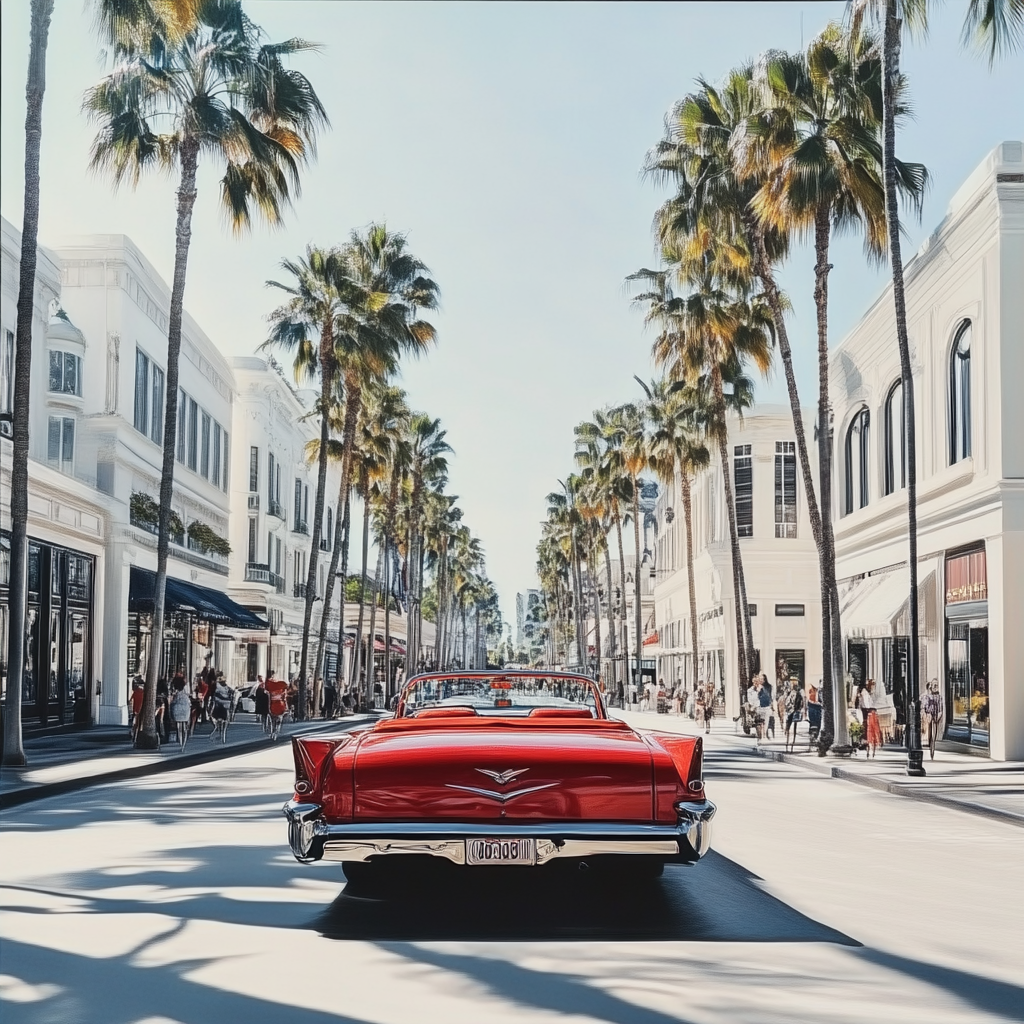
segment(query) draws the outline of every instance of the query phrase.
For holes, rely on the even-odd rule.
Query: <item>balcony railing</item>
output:
[[[307,583],[295,583],[293,587],[293,597],[300,599],[305,599],[307,591]]]
[[[268,565],[259,563],[247,562],[245,569],[245,582],[251,582],[269,584],[271,581],[271,573]]]
[[[272,516],[282,520],[282,521],[286,519],[285,510],[281,503],[275,500],[269,499],[267,505],[267,513]]]
[[[308,535],[309,531],[307,522],[303,519],[295,519],[293,526],[293,532],[301,534]]]
[[[282,576],[272,572],[270,575],[270,583],[274,586],[275,590],[278,594],[285,594],[285,578]]]

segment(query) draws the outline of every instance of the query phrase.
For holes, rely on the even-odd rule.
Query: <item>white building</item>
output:
[[[920,654],[920,683],[938,680],[946,697],[946,739],[986,750],[994,759],[1024,759],[1024,403],[1019,393],[1024,376],[1024,143],[1010,140],[995,148],[953,197],[946,217],[905,269],[907,310],[914,379],[917,446]],[[836,349],[831,361],[836,469],[836,549],[848,670],[855,679],[872,676],[898,697],[904,685],[909,627],[909,583],[902,401],[891,286]]]
[[[729,433],[736,512],[755,652],[753,661],[773,682],[796,675],[804,683],[817,681],[821,674],[821,604],[818,589],[818,557],[811,531],[795,447],[795,435],[790,408],[782,406],[760,406],[740,420],[730,416]],[[731,718],[739,714],[736,616],[728,522],[720,461],[713,453],[710,467],[698,475],[692,486],[694,578],[698,618],[698,676],[706,682],[714,682],[725,701],[726,712]],[[654,597],[657,641],[646,649],[658,658],[658,675],[670,687],[681,681],[689,688],[692,674],[689,585],[686,563],[685,519],[679,480],[663,487],[657,506],[658,531]],[[813,421],[805,409],[804,423]]]
[[[305,445],[319,436],[319,418],[310,416],[316,393],[295,389],[275,362],[253,357],[236,357],[232,364],[238,390],[234,408],[234,435],[240,447],[232,469],[230,502],[232,507],[230,595],[269,622],[269,632],[235,631],[236,651],[232,669],[235,684],[252,679],[270,669],[287,679],[299,672],[305,596],[310,552],[311,521],[316,499],[317,463],[310,464]],[[339,468],[331,462],[328,471],[312,627],[318,637],[324,587],[335,536],[335,506],[338,498]],[[338,588],[334,587],[334,613],[327,627],[335,639],[326,668],[332,673],[338,627]],[[308,655],[310,666],[317,650],[314,639]]]

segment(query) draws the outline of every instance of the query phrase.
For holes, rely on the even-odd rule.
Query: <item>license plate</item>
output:
[[[535,840],[526,838],[482,838],[469,840],[467,844],[467,863],[474,865],[533,865],[536,859],[535,850]]]

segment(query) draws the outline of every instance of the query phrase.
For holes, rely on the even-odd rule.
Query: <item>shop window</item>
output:
[[[802,688],[805,682],[805,650],[777,649],[775,653],[776,671],[776,696],[779,692],[779,688],[786,684],[792,678],[798,679]]]
[[[213,427],[211,459],[212,457],[211,479],[215,486],[219,486],[221,482],[222,442],[222,430],[219,423],[214,420]]]
[[[775,444],[775,537],[793,539],[797,537],[796,471],[795,441],[782,441]]]
[[[972,456],[971,414],[971,355],[972,321],[966,320],[959,325],[952,348],[950,358],[949,441],[950,465]]]
[[[201,413],[200,458],[199,462],[201,475],[206,479],[210,479],[210,455],[211,433],[212,422],[210,416],[205,411]]]
[[[75,438],[75,420],[70,417],[48,417],[47,462],[64,473],[72,473],[73,469]]]
[[[252,494],[258,492],[259,449],[257,446],[250,446],[249,477],[249,490]]]
[[[902,380],[897,380],[890,389],[884,407],[884,443],[885,455],[884,478],[884,493],[887,495],[906,487],[907,451],[906,410],[903,395]]]
[[[51,350],[49,354],[49,392],[54,393],[61,393],[80,397],[82,393],[81,376],[81,357],[73,353],[56,350]]]
[[[855,509],[865,507],[869,500],[869,445],[870,415],[866,407],[858,411],[848,429],[845,442],[845,513],[850,515]]]
[[[735,445],[734,450],[734,493],[737,533],[740,538],[753,536],[753,501],[751,445]]]
[[[151,411],[149,437],[153,441],[160,446],[163,442],[164,406],[164,371],[154,363],[152,367]]]
[[[258,521],[256,517],[250,517],[248,521],[248,534],[247,561],[250,563],[258,563],[258,558],[257,528]]]
[[[187,467],[195,472],[198,466],[199,418],[198,404],[192,398],[188,398],[187,448]]]

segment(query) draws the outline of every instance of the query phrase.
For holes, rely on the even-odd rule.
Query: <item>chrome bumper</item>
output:
[[[298,861],[363,861],[376,856],[407,854],[441,857],[461,866],[466,863],[466,839],[483,837],[535,838],[538,865],[560,858],[580,858],[604,855],[647,855],[684,863],[695,863],[710,849],[711,821],[717,808],[710,801],[677,804],[678,822],[674,825],[625,824],[597,822],[547,823],[500,825],[481,823],[431,824],[427,823],[376,823],[330,824],[320,819],[321,805],[289,801],[282,809],[288,821],[289,844]]]

